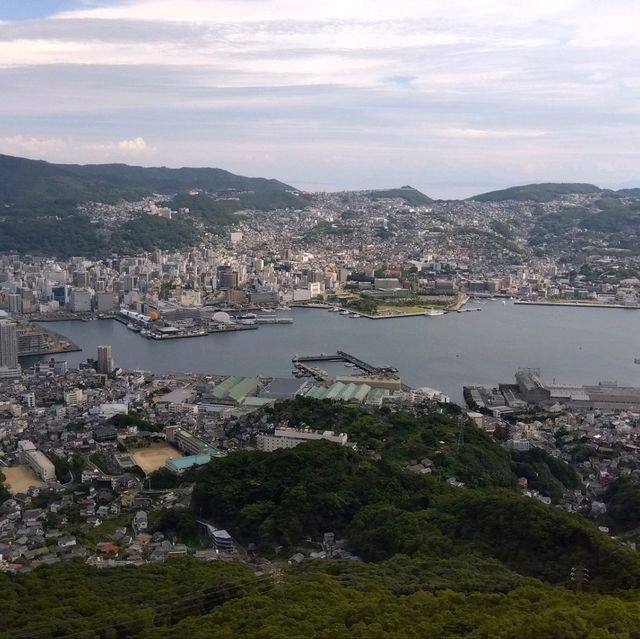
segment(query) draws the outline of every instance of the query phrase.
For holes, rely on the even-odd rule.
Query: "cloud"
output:
[[[144,152],[148,150],[147,144],[146,144],[144,139],[140,137],[136,137],[138,138],[127,140],[123,140],[118,142],[116,146],[120,150],[129,153],[139,153]]]
[[[0,129],[6,137],[0,143],[28,155],[73,161],[128,160],[132,157],[164,164],[216,164],[241,173],[268,174],[293,183],[375,186],[397,182],[436,187],[446,196],[447,179],[457,194],[466,180],[476,192],[482,180],[490,187],[540,179],[608,180],[613,166],[623,181],[635,178],[637,154],[631,141],[640,138],[640,82],[636,63],[640,50],[633,26],[640,20],[640,5],[631,0],[617,0],[613,8],[597,0],[451,0],[445,3],[434,0],[328,0],[316,4],[293,0],[123,0],[62,12],[46,19],[0,23]]]
[[[12,155],[22,155],[37,159],[49,159],[63,161],[75,161],[73,157],[84,156],[95,156],[103,160],[127,159],[134,155],[146,154],[155,151],[154,147],[148,146],[143,138],[139,137],[115,142],[81,139],[76,137],[68,137],[48,138],[19,135],[0,137],[0,153]]]

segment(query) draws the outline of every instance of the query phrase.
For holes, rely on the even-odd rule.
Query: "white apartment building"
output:
[[[336,434],[334,431],[317,431],[309,429],[299,430],[291,428],[276,428],[273,435],[258,435],[257,440],[258,448],[266,452],[271,452],[278,449],[287,448],[292,448],[307,441],[321,440],[327,440],[342,445],[346,445],[348,440],[347,434],[343,433]]]

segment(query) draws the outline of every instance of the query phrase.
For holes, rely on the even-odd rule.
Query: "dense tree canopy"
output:
[[[277,585],[271,574],[257,573],[238,562],[198,562],[191,558],[173,559],[162,565],[97,570],[76,562],[40,568],[28,574],[0,575],[2,628],[0,638],[165,639],[192,638],[303,639],[377,638],[560,639],[640,638],[640,559],[634,550],[601,532],[592,521],[520,495],[513,486],[517,473],[556,489],[576,487],[580,480],[560,462],[537,450],[513,456],[453,411],[418,415],[300,400],[278,404],[266,414],[271,421],[347,431],[356,449],[319,440],[276,452],[237,451],[192,471],[178,481],[195,482],[192,509],[155,512],[149,529],[162,532],[169,538],[199,542],[200,532],[196,519],[204,518],[230,531],[242,544],[251,542],[285,572]],[[332,531],[362,561],[334,559],[321,561],[307,559],[294,569],[284,563],[294,552],[316,550],[323,533]],[[612,516],[623,517],[625,503],[635,504],[637,487],[631,479],[612,484],[607,496]],[[572,594],[571,570],[578,566],[590,571],[585,594]],[[407,464],[433,460],[433,473],[419,474],[406,469]],[[454,475],[465,480],[465,487],[451,486],[446,480]],[[169,479],[160,474],[153,478],[160,483]]]
[[[618,597],[589,594],[576,595],[567,590],[516,577],[498,565],[471,557],[459,562],[398,557],[390,562],[371,566],[342,562],[314,562],[284,573],[281,585],[274,585],[270,575],[256,575],[236,562],[199,562],[189,559],[171,560],[164,565],[100,570],[76,563],[43,568],[29,574],[12,576],[0,575],[2,624],[0,639],[184,639],[378,639],[489,639],[537,639],[544,637],[563,639],[637,639],[640,626],[640,598],[637,592]]]

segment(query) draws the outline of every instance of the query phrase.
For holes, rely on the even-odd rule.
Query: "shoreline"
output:
[[[423,311],[408,313],[394,313],[375,315],[368,314],[357,310],[345,309],[342,307],[336,307],[342,310],[348,310],[352,314],[356,314],[363,318],[371,320],[399,319],[403,318],[420,317],[429,317],[428,313],[432,310],[427,308]],[[457,300],[455,304],[447,308],[437,309],[443,311],[443,315],[460,311],[470,300],[470,295],[464,294]],[[294,304],[290,305],[294,308],[304,308],[324,310],[328,310],[337,306],[321,303],[299,304]]]
[[[567,307],[588,308],[605,308],[612,309],[635,310],[640,310],[640,305],[634,305],[628,306],[612,304],[602,303],[567,302],[532,301],[519,300],[515,300],[514,305],[545,306]]]

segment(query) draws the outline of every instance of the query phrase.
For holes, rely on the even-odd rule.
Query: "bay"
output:
[[[116,364],[126,369],[144,369],[160,374],[183,371],[230,375],[291,376],[293,355],[328,353],[341,349],[375,365],[391,365],[398,368],[403,381],[414,387],[427,386],[439,389],[458,401],[462,401],[462,385],[511,383],[518,367],[539,367],[545,379],[562,383],[596,383],[602,380],[640,386],[640,366],[634,364],[634,357],[640,357],[640,311],[616,309],[528,306],[489,301],[481,306],[482,312],[454,313],[438,317],[422,317],[382,320],[355,319],[318,309],[293,309],[283,314],[294,318],[293,325],[263,325],[256,330],[161,342],[145,339],[115,321],[57,322],[50,327],[75,341],[84,351],[63,356],[72,367],[88,357],[96,357],[98,344],[111,344]],[[333,374],[350,374],[352,370],[337,364],[322,366]]]

